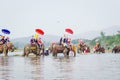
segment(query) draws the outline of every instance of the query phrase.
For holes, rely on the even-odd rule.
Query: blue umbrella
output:
[[[6,29],[2,29],[2,32],[5,34],[10,34],[10,31]]]

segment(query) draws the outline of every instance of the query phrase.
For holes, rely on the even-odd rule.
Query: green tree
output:
[[[105,32],[101,31],[101,33],[100,34],[103,39],[105,38]]]

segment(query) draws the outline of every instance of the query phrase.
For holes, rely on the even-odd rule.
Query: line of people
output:
[[[43,40],[39,37],[35,38],[37,37],[32,36],[32,38],[30,40],[30,44],[32,45],[37,44],[41,51],[42,50],[43,50],[42,54],[45,55],[49,55],[49,52],[47,48],[44,52],[44,45]]]
[[[60,38],[60,45],[66,46],[71,45],[71,38],[68,38],[65,34],[64,36]]]
[[[31,45],[35,43],[37,43],[37,44],[39,47],[40,49],[42,46],[43,42],[41,38],[40,37],[38,38],[34,38],[34,36],[32,36],[31,40],[30,38],[30,43]]]

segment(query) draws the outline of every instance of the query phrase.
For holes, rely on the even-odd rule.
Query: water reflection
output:
[[[12,73],[12,69],[11,65],[13,64],[13,58],[5,57],[0,57],[0,79],[9,80],[14,78],[10,75]]]
[[[23,75],[23,79],[30,80],[39,80],[40,79],[40,75],[42,71],[41,70],[41,66],[40,57],[23,57],[23,62],[24,60],[23,65],[23,70],[22,68],[23,72],[21,72]]]
[[[0,80],[81,80],[79,79],[86,80],[120,80],[120,76],[119,78],[120,72],[120,54],[109,54],[105,53],[107,54],[97,54],[81,55],[77,55],[77,57],[65,57],[61,55],[58,55],[58,57],[52,57],[52,55],[47,56],[35,57],[21,57],[17,56],[5,57],[0,56]]]
[[[54,67],[54,71],[55,75],[54,74],[53,79],[60,80],[60,79],[65,80],[74,80],[72,78],[72,74],[70,73],[73,73],[73,69],[74,71],[72,64],[73,62],[74,64],[75,58],[73,57],[56,57],[58,58],[54,58],[52,59],[56,62],[53,63]],[[51,74],[50,76],[52,76]]]

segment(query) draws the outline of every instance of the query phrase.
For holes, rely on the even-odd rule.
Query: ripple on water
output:
[[[77,56],[75,57],[69,56],[71,57],[65,57],[61,54],[58,55],[58,57],[53,57],[52,55],[46,56],[35,57],[29,56],[30,57],[15,56],[11,55],[7,57],[1,56],[0,57],[0,80],[81,80],[79,79],[86,80],[120,80],[120,76],[119,78],[120,72],[120,54],[117,54],[107,53],[105,54],[93,54],[83,55],[77,54]]]

